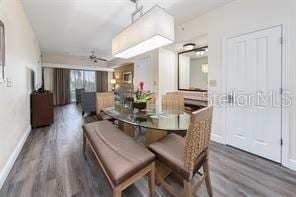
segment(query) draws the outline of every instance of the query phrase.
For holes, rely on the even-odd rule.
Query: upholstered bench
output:
[[[84,125],[83,126],[83,149],[85,152],[85,145],[89,144],[96,158],[113,190],[113,196],[117,197],[121,196],[121,192],[130,185],[137,181],[138,179],[147,174],[149,177],[149,187],[151,196],[154,196],[154,179],[155,167],[154,163],[155,155],[139,144],[132,138],[127,135],[114,126],[110,121],[100,121]]]

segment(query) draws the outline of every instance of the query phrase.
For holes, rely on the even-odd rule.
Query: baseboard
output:
[[[4,167],[0,173],[0,189],[1,189],[4,183],[12,168],[17,158],[23,147],[23,146],[27,139],[31,131],[31,126],[29,126],[24,134],[17,145],[15,149],[9,158]]]
[[[225,144],[224,142],[224,138],[222,136],[212,133],[211,136],[211,140],[218,143]]]
[[[294,171],[296,171],[296,160],[290,159],[289,158],[288,165],[287,163],[286,167]]]

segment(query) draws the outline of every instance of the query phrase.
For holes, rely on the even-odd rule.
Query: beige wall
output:
[[[12,81],[12,87],[7,87],[5,83],[0,84],[0,163],[0,175],[3,175],[3,171],[5,166],[25,132],[30,128],[30,103],[31,81],[30,70],[34,70],[36,73],[36,77],[40,79],[40,56],[40,48],[30,24],[26,16],[22,6],[19,0],[2,0],[0,3],[0,18],[5,25],[6,43],[6,66],[5,73],[7,78]]]
[[[284,83],[284,88],[289,89],[295,96],[295,80],[296,76],[295,63],[295,39],[296,29],[295,31],[296,21],[295,17],[296,8],[294,0],[237,0],[223,7],[219,8],[180,26],[176,30],[176,36],[177,42],[184,40],[189,40],[201,35],[208,35],[209,55],[209,80],[217,80],[217,87],[209,87],[209,91],[216,93],[223,93],[225,90],[223,86],[223,80],[226,78],[223,75],[223,40],[225,37],[232,36],[280,24],[284,24],[284,43],[286,55],[283,57],[288,69],[287,75],[283,79],[289,79],[288,83]],[[284,121],[289,121],[289,136],[283,134],[284,140],[284,146],[283,163],[296,170],[296,129],[295,120],[296,116],[295,97],[294,103],[290,108],[290,118],[284,118]],[[216,107],[214,111],[213,128],[213,136],[217,141],[224,142],[225,138],[225,125],[224,108],[220,107]],[[287,149],[286,146],[290,141],[290,145]]]
[[[133,63],[131,64],[119,67],[114,69],[113,78],[116,79],[116,83],[115,87],[118,88],[123,88],[134,89],[134,85],[133,83],[129,84],[125,83],[122,83],[122,73],[125,72],[132,72],[132,76],[134,77],[134,65]]]

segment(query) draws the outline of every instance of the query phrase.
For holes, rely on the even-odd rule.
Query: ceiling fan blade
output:
[[[104,61],[107,62],[108,60],[101,58],[96,58],[96,60]]]

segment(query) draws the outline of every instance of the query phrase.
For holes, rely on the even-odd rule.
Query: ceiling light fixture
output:
[[[114,57],[125,58],[129,58],[152,50],[169,44],[173,42],[175,38],[174,25],[174,18],[166,12],[162,7],[156,6],[143,15],[143,6],[138,7],[138,0],[132,0],[136,5],[136,11],[132,15],[132,24],[130,25],[112,39],[112,54]],[[133,18],[140,12],[140,17],[136,20]]]
[[[196,45],[193,43],[188,43],[183,45],[183,50],[186,51],[193,50],[194,49]]]
[[[199,49],[195,51],[196,55],[199,57],[206,56],[208,53],[208,48],[201,48],[203,49]]]
[[[199,56],[199,57],[204,55],[206,53],[203,51],[196,51],[196,55]]]

